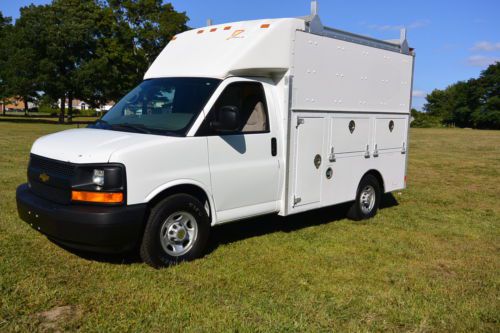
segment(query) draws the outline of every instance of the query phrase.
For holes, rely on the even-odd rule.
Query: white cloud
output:
[[[471,50],[476,51],[496,51],[500,50],[500,42],[496,42],[480,41],[482,42],[477,42]]]
[[[470,66],[479,67],[486,67],[496,62],[500,62],[500,57],[494,57],[479,55],[472,55],[474,56],[470,56],[467,60],[467,62]]]
[[[371,29],[381,31],[398,31],[404,28],[410,29],[411,30],[420,28],[428,26],[430,24],[430,20],[417,20],[405,25],[385,25],[371,24],[366,26]]]
[[[411,23],[406,27],[409,29],[413,29],[422,28],[427,26],[430,25],[430,20],[426,20],[428,19],[424,20],[418,20]]]
[[[413,90],[413,93],[412,94],[414,98],[423,98],[427,96],[427,93],[425,91],[419,90]]]

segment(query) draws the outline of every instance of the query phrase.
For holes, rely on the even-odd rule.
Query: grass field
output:
[[[28,118],[23,115],[10,115],[4,116],[0,115],[0,122],[21,123],[32,124],[36,123],[41,124],[57,124],[59,120],[58,117],[53,117],[41,116],[39,117],[35,114],[31,114]],[[76,116],[72,118],[72,122],[76,124],[78,123],[83,124],[87,124],[95,122],[100,117],[86,117]]]
[[[15,187],[26,179],[26,165],[31,144],[38,136],[66,128],[62,126],[0,123],[0,331],[68,331],[161,332],[187,331],[208,332],[235,331],[287,332],[350,331],[440,332],[500,331],[500,132],[451,129],[412,129],[409,171],[409,189],[394,196],[372,221],[355,223],[345,219],[345,207],[341,206],[289,218],[265,217],[216,228],[213,232],[209,254],[203,259],[158,271],[139,262],[135,256],[121,257],[92,256],[72,253],[53,244],[18,219],[15,204]]]

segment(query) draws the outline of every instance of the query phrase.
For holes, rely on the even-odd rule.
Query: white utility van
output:
[[[79,249],[107,252],[127,251],[139,245],[142,259],[152,266],[159,267],[202,256],[211,226],[270,213],[286,216],[354,200],[348,216],[356,220],[370,218],[376,214],[382,194],[405,188],[414,54],[408,45],[404,31],[398,41],[383,41],[322,26],[313,1],[313,13],[305,18],[273,19],[213,25],[176,35],[146,73],[143,82],[119,102],[100,120],[88,128],[69,130],[39,138],[33,145],[28,170],[28,182],[17,189],[17,204],[20,217],[52,240]]]

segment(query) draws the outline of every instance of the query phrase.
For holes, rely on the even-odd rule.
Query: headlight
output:
[[[81,202],[86,202],[110,204],[121,204],[125,202],[126,184],[125,167],[120,164],[103,164],[101,165],[81,165],[76,167],[76,172],[75,177],[72,181],[72,191],[71,195],[72,201]]]
[[[96,185],[101,187],[102,186],[104,185],[104,180],[105,174],[104,170],[100,169],[94,169],[93,172],[92,182]]]

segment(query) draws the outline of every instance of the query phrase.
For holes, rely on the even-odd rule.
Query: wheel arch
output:
[[[189,180],[181,180],[166,184],[152,192],[146,199],[149,209],[155,206],[159,202],[169,196],[182,193],[191,195],[199,200],[204,205],[208,205],[208,213],[211,225],[215,224],[217,220],[215,210],[215,204],[209,191],[201,184],[197,182]]]
[[[362,179],[367,175],[371,175],[375,177],[378,181],[381,187],[382,192],[384,195],[385,191],[385,186],[384,179],[382,175],[379,171],[375,169],[370,169],[372,170],[367,171],[360,180],[361,183],[361,179]]]

